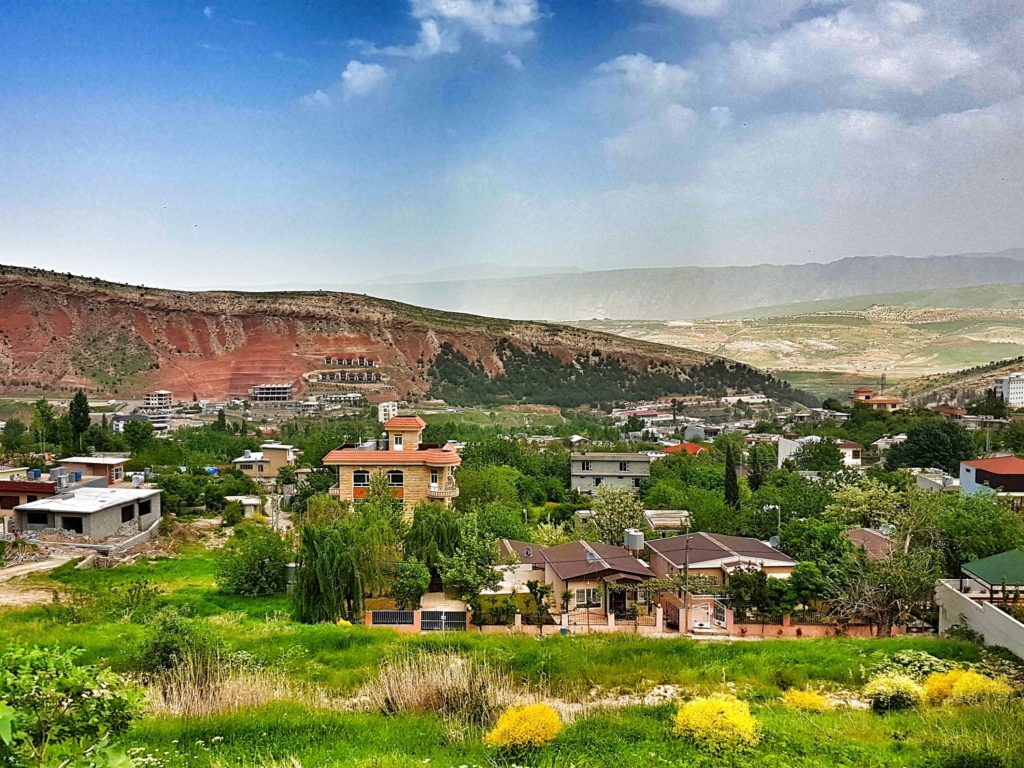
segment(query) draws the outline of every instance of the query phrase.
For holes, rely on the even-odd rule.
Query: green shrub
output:
[[[286,566],[291,560],[292,555],[289,545],[276,531],[262,526],[239,527],[233,539],[224,547],[217,564],[216,577],[218,586],[223,592],[239,595],[264,595],[284,592],[286,585]]]
[[[221,514],[223,525],[229,527],[238,525],[244,518],[244,508],[238,501],[232,501],[225,505]]]
[[[397,565],[392,586],[392,595],[400,609],[414,609],[419,607],[421,598],[429,588],[431,578],[429,569],[424,564],[413,562],[402,562]]]
[[[924,690],[913,678],[906,674],[894,672],[877,675],[870,680],[863,689],[863,693],[875,711],[894,711],[912,708],[918,705],[924,699]]]
[[[216,657],[221,651],[221,645],[217,639],[213,637],[206,623],[200,619],[188,618],[174,612],[167,612],[157,616],[150,625],[146,636],[138,649],[136,665],[142,672],[155,672],[174,668],[185,659],[191,660]]]
[[[111,586],[105,598],[105,607],[116,615],[128,621],[145,622],[152,618],[158,608],[158,601],[162,591],[159,587],[147,579],[140,578],[131,580],[122,585]]]
[[[35,765],[43,763],[49,747],[57,743],[96,742],[107,735],[122,733],[141,712],[142,694],[118,675],[95,666],[78,664],[82,649],[41,648],[37,646],[11,645],[0,656],[0,763],[11,765]]]
[[[876,666],[874,671],[876,675],[891,673],[906,675],[916,680],[922,680],[934,674],[946,672],[953,668],[953,664],[924,651],[909,649],[895,654]]]

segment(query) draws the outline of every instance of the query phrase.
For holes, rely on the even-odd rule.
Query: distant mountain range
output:
[[[833,262],[786,265],[656,268],[573,272],[488,279],[446,280],[424,280],[367,286],[367,291],[377,296],[448,311],[466,312],[494,317],[562,321],[600,318],[678,320],[736,315],[758,308],[771,307],[773,312],[785,313],[785,305],[906,292],[919,292],[937,289],[952,293],[965,287],[1024,283],[1024,247],[996,253],[977,253],[916,258],[892,256],[846,258]],[[930,300],[955,301],[949,293],[937,295]],[[985,290],[974,295],[974,300],[985,302]],[[900,303],[888,299],[874,303]],[[915,301],[929,301],[917,295]]]

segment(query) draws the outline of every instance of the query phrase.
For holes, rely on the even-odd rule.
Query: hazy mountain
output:
[[[570,320],[601,318],[686,319],[719,316],[753,308],[838,299],[860,295],[1024,282],[1024,248],[1001,252],[913,258],[894,256],[847,258],[827,263],[610,270],[489,279],[426,281],[372,286],[375,295],[444,310],[525,319]]]

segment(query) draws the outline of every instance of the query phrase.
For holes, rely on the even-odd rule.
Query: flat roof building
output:
[[[19,505],[15,509],[15,526],[21,531],[61,530],[82,535],[91,540],[99,540],[115,535],[127,525],[134,531],[146,530],[161,517],[160,499],[161,491],[157,489],[115,488],[80,488],[51,497]]]

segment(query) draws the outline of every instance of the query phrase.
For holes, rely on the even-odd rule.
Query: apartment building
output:
[[[643,480],[650,476],[651,457],[642,453],[589,453],[571,453],[571,485],[572,489],[591,496],[602,484],[614,487],[627,487],[635,490],[639,488]]]
[[[1002,399],[1005,404],[1011,407],[1017,407],[1024,406],[1024,372],[1014,372],[1009,375],[997,378],[994,382],[993,389],[996,396]]]
[[[249,391],[250,399],[254,402],[286,402],[292,400],[293,384],[285,382],[279,382],[275,383],[266,383],[253,386]]]

